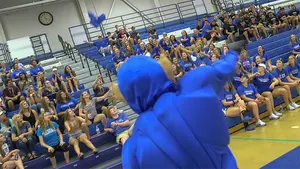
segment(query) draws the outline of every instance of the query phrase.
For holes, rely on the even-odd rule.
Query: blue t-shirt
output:
[[[244,69],[248,72],[252,72],[252,64],[251,66],[252,60],[249,58],[245,58],[247,59],[240,59],[240,61]]]
[[[288,73],[288,74],[292,74],[294,77],[299,78],[299,72],[300,64],[298,63],[297,62],[293,68],[291,65],[286,66],[285,70],[286,69]]]
[[[136,54],[139,55],[143,55],[145,53],[146,49],[147,48],[141,49],[143,48],[139,47],[136,49]]]
[[[271,73],[267,72],[262,76],[255,76],[253,80],[254,83],[257,88],[257,91],[260,93],[267,91],[270,91],[273,90],[268,87],[270,86],[272,82],[275,77]]]
[[[193,40],[197,40],[201,38],[202,36],[199,32],[198,35],[194,34],[191,36],[195,39]]]
[[[180,46],[180,42],[176,40],[176,41],[170,43],[175,47],[177,47],[179,44]]]
[[[278,78],[283,82],[288,82],[287,77],[289,75],[287,71],[284,69],[281,70],[281,71],[277,68],[271,73],[277,78]]]
[[[257,90],[254,85],[250,83],[246,88],[244,85],[240,85],[237,90],[237,91],[240,96],[244,95],[249,98],[254,99],[256,99],[256,94],[258,93]]]
[[[171,48],[170,44],[165,42],[165,41],[166,40],[162,39],[159,41],[159,45],[166,51],[167,49],[169,51]]]
[[[222,104],[223,108],[227,108],[231,106],[225,106],[222,102],[222,100],[226,100],[226,102],[230,102],[235,100],[235,94],[237,94],[237,92],[232,92],[225,89],[223,89],[220,94],[219,97],[220,100]]]
[[[19,74],[22,73],[24,73],[26,76],[26,71],[22,69],[17,70],[19,71],[14,70],[11,75],[11,78],[14,79],[18,79],[19,78]]]
[[[190,69],[191,71],[193,67],[193,63],[189,61],[182,61],[180,64],[181,69],[185,71],[186,72],[190,71]]]
[[[182,41],[183,39],[182,43],[184,47],[188,47],[191,46],[190,38],[191,37],[187,35],[184,39],[183,35],[181,38]]]
[[[295,52],[300,52],[300,43],[297,42],[289,45],[292,52],[293,49]]]
[[[111,126],[112,121],[113,122],[118,123],[126,122],[124,121],[128,120],[128,115],[127,117],[126,113],[123,112],[118,114],[118,118],[116,119],[112,118],[108,118],[107,121],[105,128],[112,128],[114,131],[116,135],[118,135],[124,131],[129,129],[130,127],[130,125],[125,127],[121,126],[113,126],[115,127]]]
[[[61,80],[58,78],[56,78],[55,74],[52,73],[50,77],[51,77],[51,81],[52,85],[54,85],[52,79],[56,79],[56,81],[60,86]],[[60,72],[58,72],[58,76],[63,78],[64,81],[64,77],[62,73]]]
[[[56,130],[59,126],[57,123],[53,122],[52,123],[53,125],[55,129],[54,129],[49,126],[46,127],[46,131],[44,132],[43,132],[41,127],[38,128],[37,132],[37,136],[43,136],[44,141],[47,145],[51,146],[55,146],[55,145],[59,144],[60,140],[60,139]]]
[[[39,72],[43,72],[44,70],[42,66],[38,65],[35,67],[31,67],[30,70],[30,75],[38,75]]]
[[[235,88],[236,89],[242,84],[241,81],[241,77],[243,74],[241,71],[239,74],[235,72],[235,74],[233,76],[231,81],[233,85]]]
[[[122,62],[127,58],[122,54],[121,53],[119,57],[116,56],[114,57],[113,58],[114,63],[118,64],[118,63]]]
[[[208,26],[204,25],[202,29],[202,37],[204,37],[208,35],[210,33],[206,32],[209,30],[213,30],[212,29],[210,25]]]
[[[261,57],[258,53],[254,56],[260,56],[262,60],[263,61],[261,62],[265,64],[267,60],[268,62],[269,59],[269,55],[266,53],[264,53]],[[254,63],[254,60],[253,61]]]
[[[58,103],[56,106],[56,111],[59,112],[63,112],[70,108],[72,109],[75,108],[78,103],[78,102],[75,98],[71,98],[71,99],[64,103]]]
[[[160,56],[159,48],[157,47],[153,47],[153,49],[151,53],[151,57],[154,58],[157,56]]]

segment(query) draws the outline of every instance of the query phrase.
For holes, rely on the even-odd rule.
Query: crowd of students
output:
[[[83,91],[79,98],[73,98],[70,94],[73,90],[70,84],[74,85],[75,89],[79,92],[78,85],[78,81],[76,77],[76,73],[67,65],[64,73],[59,72],[57,68],[53,68],[52,73],[47,79],[44,70],[34,58],[31,62],[29,73],[22,64],[16,59],[12,70],[1,68],[1,75],[6,83],[0,103],[0,123],[1,127],[0,134],[0,162],[2,162],[2,167],[7,168],[24,168],[22,161],[28,161],[36,158],[40,155],[36,151],[36,143],[40,143],[41,146],[45,148],[53,167],[56,167],[55,151],[63,151],[66,163],[69,163],[69,147],[72,145],[79,159],[84,159],[84,153],[80,151],[79,144],[80,142],[87,145],[87,147],[91,149],[93,153],[99,152],[90,140],[90,134],[89,127],[93,122],[97,125],[101,124],[105,129],[104,131],[116,134],[117,138],[116,142],[124,144],[129,135],[130,122],[125,112],[116,109],[116,99],[112,96],[110,87],[103,86],[102,76],[98,75],[93,85],[94,96],[91,96],[88,91]],[[64,143],[63,134],[67,134],[69,137],[68,143]],[[6,116],[16,111],[17,107],[20,107],[11,119]]]
[[[38,154],[35,149],[35,145],[38,141],[41,146],[45,148],[53,167],[56,167],[55,151],[63,151],[66,163],[70,163],[69,154],[69,144],[73,146],[78,158],[83,159],[85,155],[80,151],[79,143],[85,143],[94,153],[98,153],[97,149],[89,139],[91,137],[88,126],[93,123],[102,124],[105,132],[115,133],[117,143],[124,144],[131,134],[133,128],[125,112],[114,107],[116,103],[109,87],[103,86],[102,77],[98,75],[93,85],[94,97],[85,91],[81,93],[80,99],[72,98],[70,92],[79,91],[79,83],[74,72],[70,66],[66,65],[63,73],[53,67],[51,76],[47,78],[43,68],[36,59],[32,58],[29,71],[16,58],[12,69],[7,68],[5,64],[1,65],[0,74],[2,81],[7,83],[3,93],[3,97],[0,101],[0,160],[3,168],[24,168],[22,161],[37,158]],[[165,32],[162,39],[158,39],[158,35],[152,26],[148,27],[150,37],[147,44],[142,41],[141,37],[133,26],[130,32],[116,25],[116,32],[107,32],[108,43],[106,47],[100,47],[101,35],[96,42],[88,42],[98,47],[101,56],[112,55],[114,64],[117,70],[130,56],[145,55],[159,60],[161,55],[167,56],[172,63],[173,73],[178,81],[183,75],[199,66],[208,66],[225,57],[229,50],[227,43],[219,48],[213,44],[223,36],[227,36],[229,42],[235,41],[237,36],[251,43],[251,35],[258,41],[263,37],[267,38],[282,31],[299,26],[299,12],[294,4],[288,13],[281,7],[277,13],[273,13],[270,9],[262,7],[258,8],[254,6],[236,12],[221,12],[220,17],[215,16],[211,22],[207,16],[200,20],[192,35],[188,35],[186,31],[182,31],[181,36],[178,40],[174,35],[168,36]],[[296,36],[292,35],[289,45],[292,53],[289,57],[287,66],[278,58],[276,65],[272,65],[268,56],[262,45],[258,47],[257,56],[253,59],[248,57],[247,49],[241,51],[234,77],[225,86],[219,97],[225,116],[232,117],[241,116],[245,123],[250,120],[243,116],[245,111],[252,111],[257,126],[263,126],[267,125],[259,117],[259,106],[266,105],[266,109],[271,120],[279,119],[282,113],[275,110],[273,98],[282,96],[288,110],[294,110],[300,106],[292,101],[291,89],[295,87],[300,94],[299,65],[296,58],[300,56],[300,44]],[[17,104],[20,108],[19,112],[10,119],[6,116],[7,112],[14,111]],[[63,133],[69,134],[69,140],[66,144],[63,139]],[[253,130],[253,126],[247,125],[245,130]]]

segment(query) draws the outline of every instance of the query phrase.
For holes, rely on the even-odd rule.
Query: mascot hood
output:
[[[169,92],[174,91],[174,85],[168,78],[160,64],[155,60],[149,57],[145,56],[136,56],[129,59],[122,65],[118,71],[118,83],[120,91],[124,98],[133,110],[133,111],[140,114],[152,108],[158,98],[163,94]]]

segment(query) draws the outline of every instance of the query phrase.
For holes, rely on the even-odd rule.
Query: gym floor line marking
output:
[[[268,138],[231,138],[231,140],[240,140],[255,141],[266,141],[281,142],[300,142],[300,140],[292,140],[284,139]]]

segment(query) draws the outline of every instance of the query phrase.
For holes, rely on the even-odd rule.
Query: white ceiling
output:
[[[35,2],[44,1],[42,0],[0,0],[0,9],[11,7],[21,5],[27,4]]]

